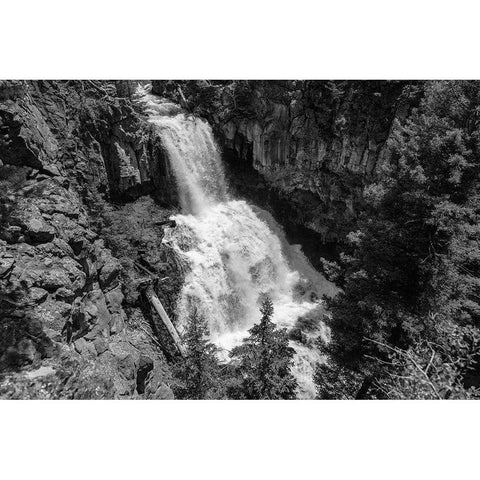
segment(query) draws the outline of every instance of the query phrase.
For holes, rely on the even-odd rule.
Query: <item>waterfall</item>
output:
[[[163,144],[168,152],[170,161],[178,186],[181,206],[184,213],[199,214],[207,208],[215,204],[226,200],[226,189],[225,178],[220,155],[217,147],[214,142],[209,125],[201,119],[181,113],[173,117],[163,116],[151,116],[151,122],[157,125]]]
[[[148,93],[139,87],[139,98],[156,128],[169,157],[179,191],[182,214],[175,216],[177,227],[166,232],[164,241],[170,244],[187,263],[190,269],[181,292],[177,310],[180,322],[186,320],[193,304],[208,322],[212,341],[223,350],[226,359],[231,348],[241,342],[251,328],[260,318],[259,307],[263,298],[268,295],[274,303],[274,321],[281,327],[292,328],[300,317],[309,319],[317,326],[305,334],[306,343],[291,342],[297,353],[293,370],[299,384],[298,398],[312,398],[315,394],[312,378],[315,363],[323,359],[313,345],[318,335],[329,336],[326,327],[319,319],[322,306],[317,300],[323,292],[316,291],[315,283],[327,282],[317,271],[320,282],[306,281],[287,259],[288,253],[297,258],[302,254],[292,249],[276,232],[282,229],[270,216],[266,222],[266,213],[242,200],[229,197],[221,156],[208,123],[201,119],[184,113],[178,106]],[[302,257],[303,264],[309,263]]]

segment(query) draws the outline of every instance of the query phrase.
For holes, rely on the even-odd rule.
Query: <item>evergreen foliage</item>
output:
[[[233,363],[237,365],[236,369],[239,380],[240,393],[237,391],[236,397],[251,399],[295,399],[297,383],[291,372],[291,368],[295,351],[290,347],[286,330],[277,328],[271,320],[273,313],[273,303],[267,298],[263,303],[260,309],[262,317],[259,323],[254,325],[249,331],[250,335],[244,340],[242,345],[235,347],[231,353]]]
[[[439,375],[438,391],[450,391],[455,397],[470,396],[471,392],[457,390],[469,388],[467,378],[479,378],[476,348],[467,353],[461,344],[475,345],[480,319],[480,198],[479,194],[480,150],[480,84],[468,81],[426,83],[422,101],[403,125],[396,121],[390,141],[391,167],[378,182],[365,189],[365,199],[368,206],[360,220],[358,230],[349,234],[347,247],[342,257],[343,292],[331,301],[333,340],[329,351],[337,367],[346,368],[353,378],[374,375],[377,391],[374,395],[400,398],[408,392],[409,398],[416,398],[412,385],[421,392],[423,382],[396,383],[396,388],[385,389],[381,386],[384,381],[391,383],[391,374],[399,375],[399,364],[407,372],[406,377],[413,378],[412,371],[422,374],[410,360],[415,357],[417,365],[427,366],[433,350],[438,361],[455,364],[455,374]],[[330,376],[319,370],[317,377],[319,388],[327,391],[324,384]],[[456,344],[449,335],[453,330],[459,340]]]
[[[174,373],[178,381],[174,388],[175,397],[182,399],[199,399],[218,398],[222,396],[221,384],[219,380],[219,373],[220,368],[217,357],[217,347],[208,340],[209,334],[208,327],[204,318],[194,308],[188,320],[183,340],[186,350],[186,354],[185,359],[176,366]]]

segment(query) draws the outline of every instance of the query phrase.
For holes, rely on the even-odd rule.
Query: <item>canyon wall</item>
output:
[[[142,295],[143,286],[151,273],[161,282],[155,288],[168,313],[175,320],[175,304],[185,270],[172,251],[162,243],[164,221],[178,210],[178,194],[163,146],[135,100],[135,81],[0,81],[0,371],[0,398],[110,398],[114,397],[171,398],[169,367],[165,358],[176,355],[167,335],[156,323]],[[153,92],[173,99],[189,111],[208,118],[224,151],[224,158],[234,167],[232,184],[261,202],[269,199],[280,214],[279,221],[308,228],[327,242],[340,240],[354,225],[362,206],[362,190],[388,164],[388,138],[394,119],[404,120],[418,93],[416,84],[400,82],[220,81],[216,82],[182,81],[155,81]]]
[[[54,81],[21,82],[3,81],[0,85],[1,116],[3,135],[0,139],[1,159],[4,164],[26,166],[38,169],[46,169],[57,174],[68,172],[69,179],[77,185],[94,186],[113,200],[133,199],[144,193],[150,194],[160,201],[175,203],[173,183],[166,155],[158,140],[132,100],[132,87],[127,88],[130,82]]]
[[[254,168],[261,173],[267,184],[288,206],[285,221],[299,224],[320,234],[325,242],[341,239],[353,227],[362,204],[362,193],[364,186],[381,173],[382,168],[388,161],[387,141],[394,119],[404,120],[415,100],[417,84],[397,81],[267,81],[191,82],[153,82],[154,92],[174,98],[195,113],[206,116],[213,126],[227,156]]]
[[[3,81],[0,85],[0,328],[0,398],[112,398],[136,396],[151,398],[171,398],[173,394],[168,386],[168,368],[147,311],[143,308],[138,288],[143,276],[121,258],[113,255],[104,238],[118,238],[128,229],[125,221],[115,230],[103,228],[106,217],[111,222],[123,207],[120,203],[114,208],[110,201],[131,200],[146,192],[162,203],[175,202],[175,190],[170,183],[168,164],[161,147],[150,134],[150,127],[129,99],[119,94],[114,83],[100,82],[35,82]],[[155,247],[157,257],[161,252],[161,228],[150,236],[158,241]],[[163,259],[159,273],[165,276],[171,268]],[[159,219],[167,218],[171,211],[165,209]],[[125,294],[134,299],[125,302]]]

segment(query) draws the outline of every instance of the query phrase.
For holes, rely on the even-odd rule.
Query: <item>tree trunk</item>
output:
[[[365,399],[368,392],[374,380],[374,377],[370,375],[367,375],[364,380],[359,390],[356,395],[355,399],[358,400]]]
[[[183,357],[185,357],[185,350],[177,331],[175,327],[169,318],[162,304],[156,295],[150,287],[146,293],[149,300],[151,304],[158,314],[169,333],[178,350]]]
[[[181,97],[181,99],[182,107],[190,111],[190,109],[188,103],[180,86],[177,87],[179,93]]]

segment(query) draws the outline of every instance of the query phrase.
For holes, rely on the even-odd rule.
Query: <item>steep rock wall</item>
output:
[[[289,219],[321,234],[325,241],[335,240],[344,236],[353,225],[361,207],[363,187],[379,174],[388,159],[386,144],[394,118],[405,119],[411,105],[413,84],[396,81],[243,81],[237,82],[153,82],[154,92],[172,97],[196,113],[206,116],[212,124],[225,150],[234,154],[237,160],[253,166],[289,205]]]
[[[139,308],[125,307],[125,291],[132,291],[132,277],[125,277],[125,268],[105,244],[98,222],[102,217],[95,213],[110,208],[107,199],[133,198],[148,191],[161,200],[169,200],[169,186],[163,163],[165,159],[160,146],[151,139],[148,125],[129,99],[118,97],[112,85],[105,82],[53,82],[0,82],[0,328],[0,398],[106,398],[144,395],[150,398],[171,398],[168,369],[154,332]]]
[[[151,126],[146,122],[130,96],[124,97],[117,95],[117,91],[110,83],[107,87],[89,82],[35,82],[30,87],[30,98],[48,121],[54,134],[61,132],[60,151],[57,158],[64,167],[75,171],[78,182],[98,185],[100,189],[106,190],[112,199],[132,199],[141,194],[149,193],[159,200],[171,203],[173,179],[170,173],[167,158],[155,135],[152,135]],[[117,82],[120,90],[123,82]]]

